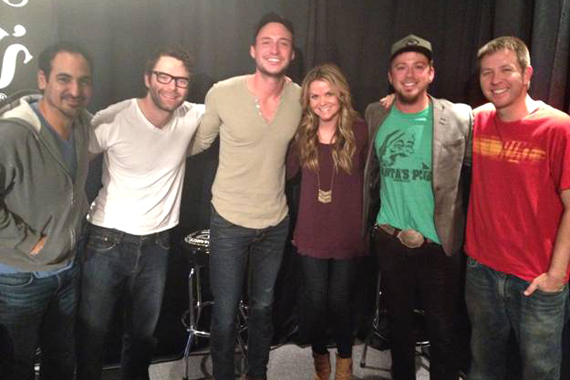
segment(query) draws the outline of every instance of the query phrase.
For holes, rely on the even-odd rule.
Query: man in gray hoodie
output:
[[[41,348],[41,379],[72,379],[74,370],[74,317],[77,300],[79,271],[75,261],[77,240],[81,233],[88,206],[84,190],[88,168],[89,116],[85,109],[92,95],[92,60],[82,47],[70,43],[62,42],[48,48],[39,55],[38,87],[43,95],[14,96],[0,105],[0,323],[7,332],[7,337],[0,344],[12,347],[13,356],[0,374],[1,379],[34,379],[34,364],[37,347]]]

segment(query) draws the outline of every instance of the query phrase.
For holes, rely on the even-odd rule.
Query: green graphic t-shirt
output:
[[[417,113],[402,113],[394,107],[378,132],[374,144],[380,167],[381,189],[380,193],[381,207],[377,216],[377,224],[387,224],[402,229],[414,229],[433,241],[440,243],[435,227],[434,218],[434,199],[432,187],[432,160],[433,108],[431,104],[427,109]]]

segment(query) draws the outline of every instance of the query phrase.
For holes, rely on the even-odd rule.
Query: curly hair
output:
[[[150,77],[154,69],[160,58],[165,57],[171,57],[176,59],[182,62],[190,77],[193,73],[194,67],[194,63],[193,58],[190,52],[186,49],[181,46],[176,46],[174,47],[167,47],[156,51],[149,56],[145,65],[145,76]]]
[[[302,82],[301,104],[303,111],[301,122],[294,140],[299,152],[300,165],[318,172],[319,167],[318,158],[318,135],[319,119],[310,106],[310,98],[309,87],[315,80],[326,81],[337,93],[340,105],[339,115],[335,132],[333,137],[332,154],[334,169],[338,171],[339,167],[347,173],[351,174],[353,163],[353,158],[356,148],[355,138],[352,126],[359,116],[352,106],[352,100],[349,87],[345,77],[336,65],[328,63],[312,68]]]

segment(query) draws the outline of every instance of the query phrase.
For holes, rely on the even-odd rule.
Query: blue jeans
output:
[[[133,235],[112,229],[89,225],[89,235],[86,245],[82,269],[81,296],[78,314],[77,347],[78,363],[77,380],[100,379],[103,365],[104,344],[114,310],[119,299],[124,299],[124,330],[121,364],[121,379],[148,379],[148,371],[156,341],[154,333],[160,313],[167,273],[169,244],[169,231],[141,236]]]
[[[274,296],[274,286],[280,268],[289,227],[288,217],[277,225],[261,229],[252,229],[234,225],[223,218],[212,208],[210,239],[210,280],[214,301],[212,316],[210,345],[213,365],[213,375],[216,380],[235,380],[234,355],[236,336],[236,318],[239,301],[242,297],[242,291],[249,264],[248,291],[248,376],[257,379],[265,379],[270,347],[273,333],[272,316],[272,307]]]
[[[530,283],[515,276],[496,271],[468,257],[466,279],[466,300],[468,312],[472,327],[471,343],[472,359],[468,380],[503,380],[506,374],[507,342],[512,328],[514,332],[519,346],[523,367],[523,380],[559,380],[560,372],[562,344],[562,331],[565,318],[565,309],[568,298],[568,285],[559,293],[546,293],[536,290],[529,298],[522,293]]]
[[[7,379],[34,380],[34,364],[37,348],[41,347],[40,379],[69,380],[73,379],[75,362],[74,345],[75,312],[77,303],[79,272],[79,266],[75,265],[68,270],[43,278],[36,278],[32,273],[0,274],[0,325],[4,325],[9,347],[14,359],[10,361],[7,369],[10,373],[3,377]]]
[[[302,283],[303,304],[300,311],[300,325],[302,333],[309,338],[313,353],[320,354],[326,354],[328,341],[326,332],[328,323],[332,323],[334,340],[336,344],[338,355],[342,358],[351,358],[355,326],[353,305],[354,295],[354,288],[359,265],[361,261],[357,258],[337,260],[333,259],[323,259],[300,255],[299,258]]]

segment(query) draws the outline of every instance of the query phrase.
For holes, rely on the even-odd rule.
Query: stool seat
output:
[[[182,244],[183,252],[187,260],[193,265],[201,266],[205,267],[209,266],[210,240],[210,229],[203,229],[191,233],[184,237]]]

